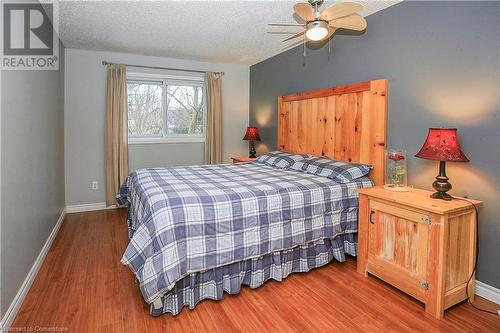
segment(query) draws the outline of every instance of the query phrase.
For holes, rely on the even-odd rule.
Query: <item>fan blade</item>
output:
[[[303,44],[305,42],[302,40],[300,41],[298,41],[291,44],[282,48],[281,50],[284,51],[286,51],[295,47]]]
[[[279,31],[266,31],[266,33],[271,34],[276,34],[281,35],[285,34],[286,35],[290,35],[295,34],[295,32]]]
[[[359,15],[357,14],[356,14],[348,16],[333,20],[329,22],[330,26],[332,26],[336,28],[340,28],[358,31],[362,31],[366,29],[367,25],[367,23],[365,19]]]
[[[304,24],[292,23],[268,23],[269,26],[304,26]]]
[[[350,2],[344,2],[342,3],[335,4],[327,8],[321,12],[320,17],[322,19],[329,21],[346,16],[356,13],[363,9],[363,6],[359,4]]]
[[[304,35],[305,31],[304,29],[303,31],[301,31],[283,40],[283,42],[289,41],[290,40],[301,36]]]
[[[312,5],[309,3],[296,3],[293,8],[296,14],[305,21],[310,21],[314,19],[313,10]]]
[[[334,27],[329,26],[329,30],[328,28],[329,32],[328,35],[326,39],[328,40],[336,31],[337,29]]]

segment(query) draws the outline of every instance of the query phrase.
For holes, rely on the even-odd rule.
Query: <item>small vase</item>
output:
[[[384,188],[388,190],[393,191],[404,192],[409,191],[409,187],[407,185],[407,158],[406,151],[401,149],[390,149],[385,152],[386,163],[385,178],[385,183]]]

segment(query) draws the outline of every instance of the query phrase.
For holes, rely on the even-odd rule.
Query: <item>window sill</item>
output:
[[[187,143],[204,143],[205,139],[202,137],[173,137],[167,138],[161,137],[163,138],[129,138],[128,143],[129,145],[133,145],[156,144],[166,144]]]

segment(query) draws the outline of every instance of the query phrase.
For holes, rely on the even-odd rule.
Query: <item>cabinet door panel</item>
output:
[[[379,276],[384,274],[384,270],[389,276],[389,272],[397,272],[400,276],[405,275],[404,280],[412,285],[411,289],[416,290],[420,288],[424,290],[427,272],[427,265],[429,226],[426,220],[426,216],[415,212],[410,212],[406,211],[405,214],[398,214],[402,211],[394,207],[379,203],[373,202],[370,204],[371,214],[371,220],[369,226],[369,235],[368,266],[375,267],[377,271],[382,271],[375,274],[384,279],[398,278],[399,277]]]

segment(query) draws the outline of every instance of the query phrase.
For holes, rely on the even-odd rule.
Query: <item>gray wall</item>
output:
[[[1,84],[1,214],[1,317],[3,317],[25,279],[64,208],[64,110],[63,106],[64,84],[64,58],[61,59],[59,71],[1,71]],[[64,48],[60,44],[60,56],[64,57]]]
[[[330,60],[326,46],[313,50],[309,49],[304,63],[301,46],[250,67],[250,123],[261,128],[263,143],[258,150],[275,149],[277,136],[277,96],[307,90],[386,77],[389,81],[388,146],[407,149],[409,156],[413,156],[423,144],[429,127],[458,127],[463,150],[472,162],[467,164],[448,163],[448,174],[454,187],[452,194],[469,196],[486,202],[480,212],[479,229],[480,253],[477,279],[485,283],[500,288],[500,269],[498,258],[500,251],[500,145],[499,56],[500,2],[424,2],[406,1],[368,17],[368,30],[360,36],[337,35],[332,39]],[[428,190],[437,172],[437,163],[411,157],[409,161],[409,183]]]
[[[142,168],[164,166],[172,166],[195,165],[203,164],[204,160],[204,143],[167,143],[163,144],[129,144],[129,166],[130,170],[134,170]]]
[[[223,84],[223,139],[224,161],[229,162],[230,156],[247,154],[247,144],[241,139],[248,124],[249,66],[209,63],[185,60],[145,56],[120,53],[66,49],[65,112],[66,204],[71,205],[98,203],[104,202],[104,131],[106,84],[106,68],[100,63],[104,60],[115,62],[167,67],[220,71],[224,71]],[[203,143],[170,143],[166,144],[153,144],[129,145],[129,170],[145,167],[154,167],[199,164],[203,164]],[[99,182],[99,190],[95,191],[91,190],[91,183],[94,179]]]

